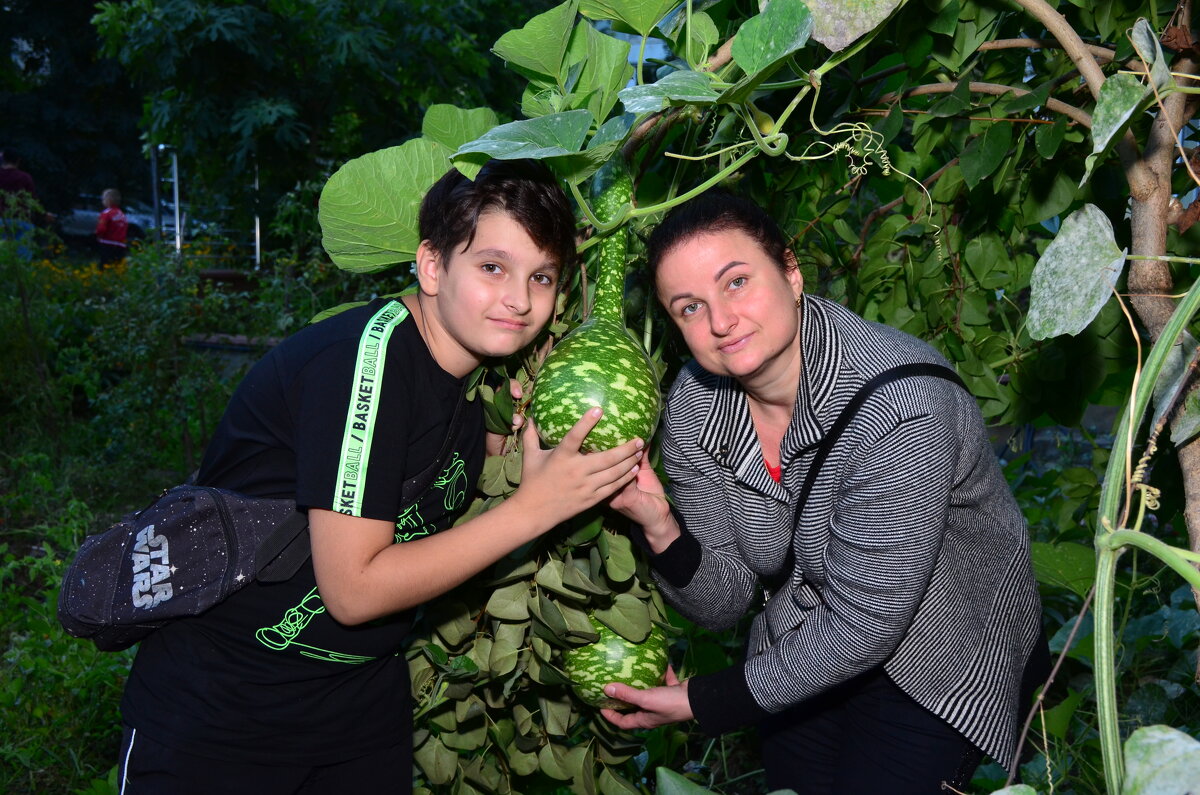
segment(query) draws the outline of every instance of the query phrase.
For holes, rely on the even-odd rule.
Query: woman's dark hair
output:
[[[648,272],[652,287],[657,290],[656,275],[663,258],[679,245],[698,235],[734,230],[739,230],[758,243],[769,257],[783,270],[787,269],[787,241],[777,223],[755,203],[722,189],[712,189],[670,211],[664,219],[651,233],[648,239],[646,252]]]
[[[563,267],[572,261],[576,252],[574,216],[565,192],[548,167],[536,160],[490,160],[472,181],[453,167],[431,187],[422,201],[419,214],[419,233],[422,240],[428,240],[444,265],[455,250],[472,244],[480,216],[490,210],[503,210],[518,222],[537,246]]]

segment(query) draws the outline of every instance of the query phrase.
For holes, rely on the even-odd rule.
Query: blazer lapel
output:
[[[787,503],[788,495],[784,488],[772,479],[766,469],[761,448],[754,428],[745,393],[733,378],[722,377],[717,380],[712,407],[698,438],[699,445],[712,456],[716,465],[731,472],[737,481],[770,498]]]

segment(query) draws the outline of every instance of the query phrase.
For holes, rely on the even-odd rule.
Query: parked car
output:
[[[93,239],[98,219],[103,206],[100,196],[84,195],[79,197],[72,209],[59,215],[56,224],[59,235],[69,242],[80,242]],[[121,208],[127,219],[128,225],[127,235],[130,240],[142,239],[154,231],[154,215],[152,207],[133,200],[124,200]],[[188,237],[205,232],[219,231],[216,226],[190,217],[188,208],[184,207],[182,214],[183,230]],[[163,238],[172,238],[175,232],[175,215],[174,204],[163,202],[160,210]]]

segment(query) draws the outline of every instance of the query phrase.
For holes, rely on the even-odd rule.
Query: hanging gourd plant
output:
[[[625,273],[628,260],[629,224],[623,224],[600,241],[595,297],[589,317],[554,346],[537,373],[530,411],[542,440],[549,446],[556,446],[587,410],[598,405],[604,412],[600,422],[589,433],[581,447],[590,452],[609,449],[636,437],[648,441],[657,425],[661,408],[659,377],[640,344],[626,329],[624,315]],[[601,223],[612,223],[632,203],[633,181],[618,159],[597,175],[594,212]]]

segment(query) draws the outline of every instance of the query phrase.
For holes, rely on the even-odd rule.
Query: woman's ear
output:
[[[794,294],[798,301],[803,291],[803,277],[799,267],[798,261],[793,251],[789,248],[784,251],[785,276],[792,287]]]
[[[416,255],[416,272],[421,292],[431,296],[437,296],[440,282],[440,257],[428,240],[423,240],[419,245]]]

